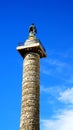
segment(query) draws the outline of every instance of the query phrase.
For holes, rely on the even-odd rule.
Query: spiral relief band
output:
[[[40,68],[40,58],[39,54],[31,52],[32,53],[27,54],[25,57],[23,65],[23,74],[22,89],[22,105],[21,114],[20,129],[23,130],[39,130],[39,106],[40,90],[40,72],[39,74]]]

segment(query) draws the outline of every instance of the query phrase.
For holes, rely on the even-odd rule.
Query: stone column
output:
[[[41,129],[39,127],[39,103],[40,99],[39,101],[40,95],[40,71],[39,73],[40,69],[40,57],[38,53],[30,52],[29,53],[25,55],[25,57],[23,65],[23,73],[22,88],[22,102],[21,115],[20,126],[20,130],[37,130]]]
[[[39,111],[39,103],[40,99],[39,101],[40,93],[40,71],[39,73],[40,69],[40,58],[42,58],[46,57],[46,52],[42,44],[41,43],[36,37],[37,30],[34,24],[32,24],[29,29],[29,35],[28,39],[24,42],[24,45],[19,46],[16,48],[17,50],[23,58],[24,59],[23,68],[23,72],[22,89],[22,100],[21,113],[20,126],[20,130],[40,130],[39,123],[40,118],[38,117],[40,116]]]

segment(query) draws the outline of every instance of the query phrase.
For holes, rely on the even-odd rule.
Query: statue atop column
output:
[[[32,23],[29,28],[29,36],[35,36],[35,35],[37,32],[36,26]]]

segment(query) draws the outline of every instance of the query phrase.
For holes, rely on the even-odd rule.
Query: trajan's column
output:
[[[40,105],[40,58],[46,57],[46,53],[44,48],[41,43],[36,37],[35,35],[37,32],[37,30],[34,24],[32,24],[29,28],[29,35],[28,39],[24,42],[24,45],[20,46],[19,46],[16,48],[17,50],[23,58],[23,70],[22,87],[22,100],[21,109],[20,126],[20,130],[40,130],[40,111],[39,113]]]

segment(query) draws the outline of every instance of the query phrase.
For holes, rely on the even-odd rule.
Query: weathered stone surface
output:
[[[35,34],[36,30],[33,32],[33,29],[30,29],[30,34],[28,38],[24,43],[24,45],[21,45],[16,48],[18,52],[19,52],[23,59],[23,75],[22,80],[23,78],[22,83],[22,98],[21,111],[20,126],[20,130],[40,130],[39,123],[39,110],[40,88],[40,58],[46,57],[46,52],[43,46],[40,41],[40,40],[37,39],[35,35],[32,34]]]
[[[20,126],[20,130],[39,130],[39,106],[40,90],[40,72],[39,74],[40,68],[40,58],[39,54],[31,52],[32,53],[28,53],[25,57],[23,64],[23,74],[22,89],[22,104],[21,113]]]

